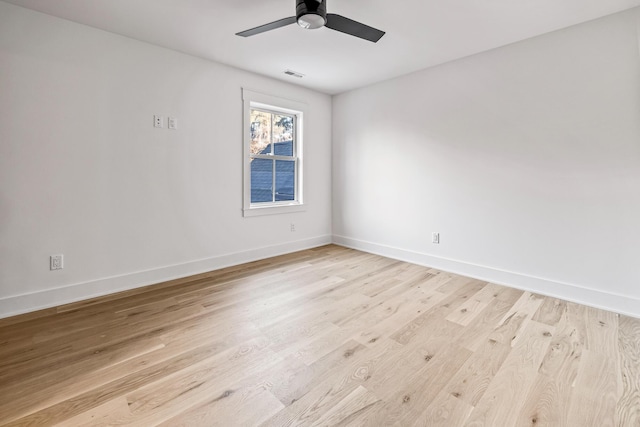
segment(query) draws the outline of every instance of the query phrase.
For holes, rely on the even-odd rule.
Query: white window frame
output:
[[[252,91],[242,88],[243,108],[243,217],[249,217],[254,216],[298,212],[305,210],[303,199],[304,191],[303,168],[303,146],[304,132],[303,119],[307,104]],[[251,122],[250,113],[252,108],[291,115],[295,118],[293,151],[295,159],[295,196],[293,201],[284,201],[251,203],[251,155],[250,151],[251,137],[250,132]],[[268,156],[278,161],[278,156],[270,155]],[[290,156],[285,159],[290,161]]]

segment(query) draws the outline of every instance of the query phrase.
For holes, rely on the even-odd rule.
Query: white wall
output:
[[[331,231],[331,100],[329,96],[0,2],[0,317],[181,276],[329,242]],[[307,103],[309,108],[305,124],[305,213],[242,218],[242,87]],[[153,114],[178,117],[180,130],[156,129],[152,127]],[[65,270],[49,272],[49,254],[64,253]],[[296,233],[290,232],[290,222],[296,223]]]
[[[573,27],[334,97],[333,106],[333,240],[342,244],[621,312],[640,316],[640,60],[638,42],[638,9]],[[432,231],[441,232],[441,245],[430,244]]]

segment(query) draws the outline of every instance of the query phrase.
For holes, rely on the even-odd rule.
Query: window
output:
[[[304,105],[296,102],[249,91],[243,89],[244,120],[244,216],[249,216],[298,211],[303,209],[302,196],[302,122]]]

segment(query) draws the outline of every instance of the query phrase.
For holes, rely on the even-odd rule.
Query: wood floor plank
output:
[[[365,348],[359,352],[346,352],[341,355],[345,359],[342,365],[333,368],[328,376],[324,377],[319,381],[312,388],[270,419],[265,422],[265,426],[311,425],[322,417],[324,413],[336,405],[365,383],[370,380],[370,373],[383,360],[385,355],[397,348],[398,343],[389,343],[388,347],[381,347],[374,349]]]
[[[354,337],[361,342],[368,344],[374,343],[382,338],[387,338],[394,334],[397,325],[407,324],[420,315],[431,309],[440,303],[447,295],[436,291],[425,291],[417,288],[415,293],[407,293],[404,300],[391,316],[378,322],[371,326],[363,328],[361,332]]]
[[[199,405],[184,412],[158,425],[165,427],[212,426],[229,427],[229,420],[233,420],[233,425],[244,426],[255,426],[266,420],[282,409],[284,405],[263,386],[253,386],[231,391],[226,391],[219,395],[213,396]]]
[[[456,337],[456,341],[462,346],[470,350],[475,351],[479,348],[484,345],[491,335],[504,326],[499,323],[507,311],[509,311],[521,294],[516,293],[512,293],[510,299],[506,299],[496,298],[492,301],[488,303],[486,308],[482,311],[472,323],[466,326],[459,336]]]
[[[473,410],[465,426],[515,425],[520,410],[526,400],[529,390],[535,381],[539,366],[553,336],[554,327],[534,321],[530,321],[522,332],[522,338],[515,343],[513,348],[490,383],[482,397]]]
[[[445,290],[451,291],[446,298],[441,299],[435,306],[421,313],[401,328],[394,332],[391,338],[403,344],[407,343],[414,339],[421,334],[424,334],[429,327],[431,322],[438,319],[443,319],[465,302],[470,297],[483,287],[484,283],[474,280],[472,281],[466,280],[462,281],[462,285],[448,288]]]
[[[619,352],[622,382],[622,392],[617,404],[616,425],[623,426],[627,426],[640,425],[640,322],[636,319],[625,316],[620,316],[619,323]]]
[[[474,407],[450,394],[451,393],[441,391],[422,414],[420,414],[413,425],[415,426],[434,427],[438,426],[447,427],[454,427],[463,426]]]
[[[453,312],[447,316],[447,320],[457,323],[463,326],[469,325],[488,304],[472,298],[466,301],[459,307]]]
[[[325,412],[311,425],[315,427],[320,426],[331,426],[336,425],[354,416],[370,407],[380,400],[379,398],[362,386],[358,386],[357,388],[331,408]]]
[[[228,382],[232,383],[255,371],[262,369],[261,367],[282,360],[277,354],[268,349],[269,340],[264,337],[260,337],[193,364],[188,367],[140,387],[126,395],[132,414],[145,414],[151,412],[157,412],[156,409],[162,406],[168,407],[179,401],[185,401],[200,392],[213,388],[220,388],[219,383]]]
[[[327,245],[11,318],[0,320],[0,426],[50,425],[205,426],[264,425],[419,426],[640,426],[640,320],[572,303],[334,245]]]
[[[130,414],[129,408],[125,397],[119,397],[103,404],[92,408],[67,420],[57,425],[61,427],[102,426],[116,425],[126,419]]]
[[[467,404],[472,407],[476,406],[484,394],[505,360],[510,353],[511,349],[508,345],[497,342],[493,340],[487,339],[484,344],[477,351],[473,352],[469,358],[453,376],[443,389],[444,392]]]
[[[398,410],[395,415],[397,418],[396,423],[400,425],[413,425],[420,419],[425,403],[434,401],[444,386],[449,382],[451,378],[471,356],[471,352],[463,348],[453,345],[445,348],[428,361],[423,368],[416,372],[415,377],[406,385],[401,385],[391,398],[387,401],[397,406]]]
[[[577,425],[614,426],[616,409],[618,398],[618,373],[614,368],[618,361],[607,355],[590,350],[584,350],[576,380],[575,389],[571,396],[571,401],[567,418]]]
[[[550,325],[554,325],[559,322],[563,315],[565,311],[566,307],[566,302],[555,298],[545,298],[543,302],[538,310],[531,319],[533,320]]]
[[[283,363],[288,364],[287,368],[276,371],[266,377],[266,381],[273,385],[270,390],[281,402],[287,406],[294,403],[312,390],[317,383],[324,381],[328,375],[337,375],[349,369],[354,359],[364,357],[363,353],[370,354],[367,348],[358,342],[351,340],[339,346],[333,348],[331,352],[309,365],[298,363],[285,359]]]
[[[538,309],[543,299],[526,291],[505,315],[499,323],[499,327],[494,330],[490,336],[490,338],[502,343],[508,343],[512,346],[516,345],[517,341],[523,337],[527,337],[527,335],[522,333],[531,320],[532,316]]]
[[[537,377],[520,414],[518,423],[524,425],[530,424],[547,425],[569,425],[571,421],[568,417],[571,398],[582,357],[586,337],[580,336],[579,327],[575,323],[576,319],[569,315],[567,303],[560,304],[549,304],[561,309],[560,318],[556,312],[552,316],[557,319],[554,336],[550,344],[538,371]]]

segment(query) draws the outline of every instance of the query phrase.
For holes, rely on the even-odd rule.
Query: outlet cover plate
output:
[[[64,265],[63,256],[62,254],[57,254],[55,255],[51,255],[50,258],[50,270],[56,270],[63,269]]]

